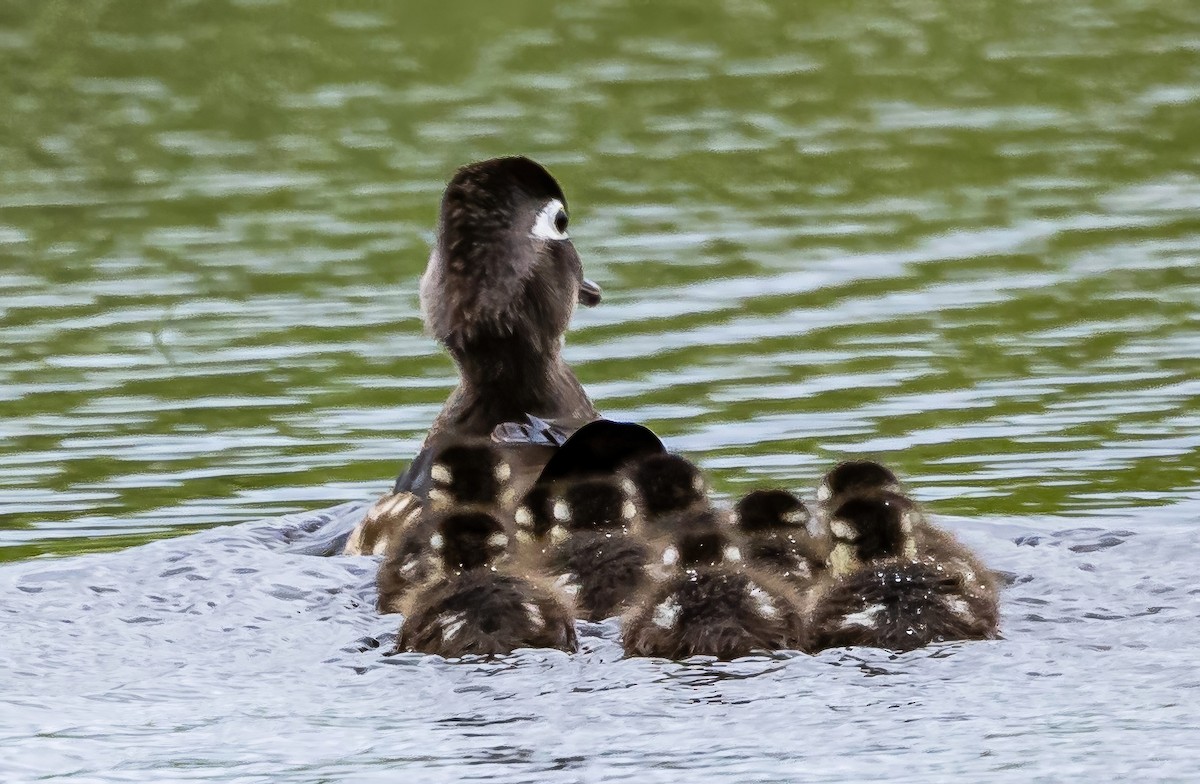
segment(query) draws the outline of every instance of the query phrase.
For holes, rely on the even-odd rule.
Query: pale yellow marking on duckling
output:
[[[553,515],[555,519],[564,522],[569,521],[571,514],[571,510],[569,505],[564,501],[560,499],[555,501],[552,510]]]
[[[636,483],[631,478],[625,477],[620,482],[620,486],[625,493],[629,495],[636,495],[638,491]]]
[[[729,562],[740,562],[741,560],[740,548],[730,545],[723,548],[723,559]]]
[[[441,484],[451,484],[453,480],[453,475],[451,469],[443,463],[434,463],[430,470],[430,476],[432,480]]]
[[[636,507],[632,501],[626,501],[622,506],[622,517],[626,520],[632,520],[636,515]]]
[[[494,468],[494,476],[497,482],[505,482],[512,476],[512,469],[508,462],[504,461],[500,461]]]
[[[506,534],[497,532],[489,536],[486,541],[486,546],[495,549],[502,549],[508,546],[509,539]]]
[[[681,608],[679,604],[673,596],[656,605],[652,618],[652,623],[656,626],[663,629],[668,629],[674,627],[678,620]]]
[[[504,490],[500,493],[499,500],[500,506],[504,508],[509,508],[516,504],[516,489],[511,487]]]
[[[674,546],[669,546],[664,549],[661,560],[664,565],[669,566],[675,565],[679,559],[679,550]]]
[[[421,564],[421,558],[418,556],[410,556],[402,565],[399,571],[403,574],[410,574],[418,570]]]
[[[836,539],[846,542],[852,542],[857,540],[858,536],[855,528],[845,521],[840,519],[831,520],[829,527],[832,534]]]
[[[816,493],[816,497],[818,501],[823,503],[829,501],[832,496],[832,491],[828,483],[822,482],[818,488]]]
[[[443,536],[439,533],[435,533],[430,537],[429,544],[431,549],[439,552],[443,549],[444,543]]]
[[[563,573],[557,577],[555,583],[556,587],[573,599],[578,595],[581,587],[575,577],[572,573]]]
[[[524,546],[532,545],[534,541],[532,534],[524,530],[520,530],[516,532],[516,539],[519,545]]]
[[[793,525],[798,525],[807,522],[808,516],[806,513],[800,510],[793,510],[782,515],[783,522]]]
[[[951,613],[965,619],[969,619],[973,616],[970,607],[964,599],[957,597],[950,597],[945,600],[945,605]]]
[[[436,511],[440,511],[449,507],[453,500],[449,494],[437,488],[433,488],[428,491],[428,498],[431,508]]]
[[[465,614],[461,612],[449,613],[439,617],[438,621],[442,631],[442,636],[447,641],[455,637],[462,631],[465,624]]]
[[[827,563],[831,574],[836,578],[845,577],[857,569],[860,565],[851,545],[844,542],[840,542],[833,547],[828,558]]]
[[[869,606],[858,612],[846,615],[841,618],[840,628],[848,628],[856,626],[865,627],[874,627],[878,622],[878,616],[887,609],[881,604],[875,604]]]
[[[549,536],[552,543],[556,544],[560,544],[569,538],[569,533],[563,526],[557,525],[550,529]]]
[[[702,495],[706,490],[706,486],[703,478],[701,475],[697,474],[693,479],[692,485],[695,492]]]
[[[524,602],[522,606],[531,624],[539,629],[545,626],[545,620],[543,614],[536,604],[529,602]]]
[[[774,619],[780,615],[771,596],[760,586],[756,584],[749,590],[749,595],[754,602],[760,615],[765,618]]]

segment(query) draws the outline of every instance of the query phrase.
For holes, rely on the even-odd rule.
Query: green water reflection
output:
[[[0,559],[97,549],[372,495],[411,454],[453,380],[452,366],[420,332],[415,293],[445,177],[465,161],[520,151],[546,162],[566,187],[584,265],[606,289],[605,307],[579,315],[567,348],[604,411],[643,420],[706,464],[724,494],[771,481],[806,488],[832,459],[867,452],[892,461],[936,511],[977,516],[1068,515],[1170,504],[1200,492],[1200,273],[1199,7],[1186,2],[961,3],[902,0],[886,4],[556,2],[421,3],[45,1],[0,7],[0,540]]]

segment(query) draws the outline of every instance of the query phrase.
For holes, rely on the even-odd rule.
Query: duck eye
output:
[[[564,240],[569,238],[566,232],[568,220],[563,203],[557,199],[551,199],[541,208],[536,217],[530,232],[531,237],[543,240]]]

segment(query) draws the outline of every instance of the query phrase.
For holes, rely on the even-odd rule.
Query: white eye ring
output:
[[[679,553],[676,547],[670,546],[663,551],[662,558],[662,563],[667,566],[673,566],[679,559]]]
[[[553,515],[556,520],[564,522],[568,521],[571,515],[571,511],[569,505],[565,501],[557,500],[553,506]]]
[[[551,199],[539,212],[530,231],[530,237],[545,240],[565,240],[570,237],[565,230],[560,231],[557,225],[558,218],[561,212],[565,220],[566,214],[564,204],[559,199]]]
[[[430,537],[429,543],[432,550],[441,551],[444,545],[444,541],[442,535],[439,533],[435,533]]]

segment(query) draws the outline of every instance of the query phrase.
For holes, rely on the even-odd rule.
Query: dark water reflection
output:
[[[1198,760],[1176,730],[1194,729],[1196,615],[1194,526],[1200,494],[1200,225],[1199,10],[1192,2],[1109,0],[1032,4],[904,0],[868,7],[731,0],[710,4],[603,2],[428,4],[48,0],[0,7],[0,558],[5,586],[4,746],[117,780],[166,780],[184,770],[243,780],[361,779],[423,769],[430,780],[498,776],[514,781],[720,776],[724,779],[936,778],[971,770],[1014,779],[1152,770],[1187,779]],[[421,333],[415,298],[443,182],[459,163],[514,151],[544,160],[565,185],[584,265],[607,292],[603,307],[577,315],[567,352],[604,412],[645,421],[706,465],[722,494],[777,480],[803,489],[838,456],[871,453],[896,465],[927,503],[1018,580],[1006,596],[1006,641],[899,657],[844,653],[727,665],[668,665],[619,659],[609,627],[592,628],[581,657],[528,654],[503,664],[463,667],[354,649],[354,641],[395,631],[368,611],[370,563],[284,556],[240,527],[107,556],[41,563],[31,556],[106,549],[375,495],[412,453],[453,381],[453,367]]]

